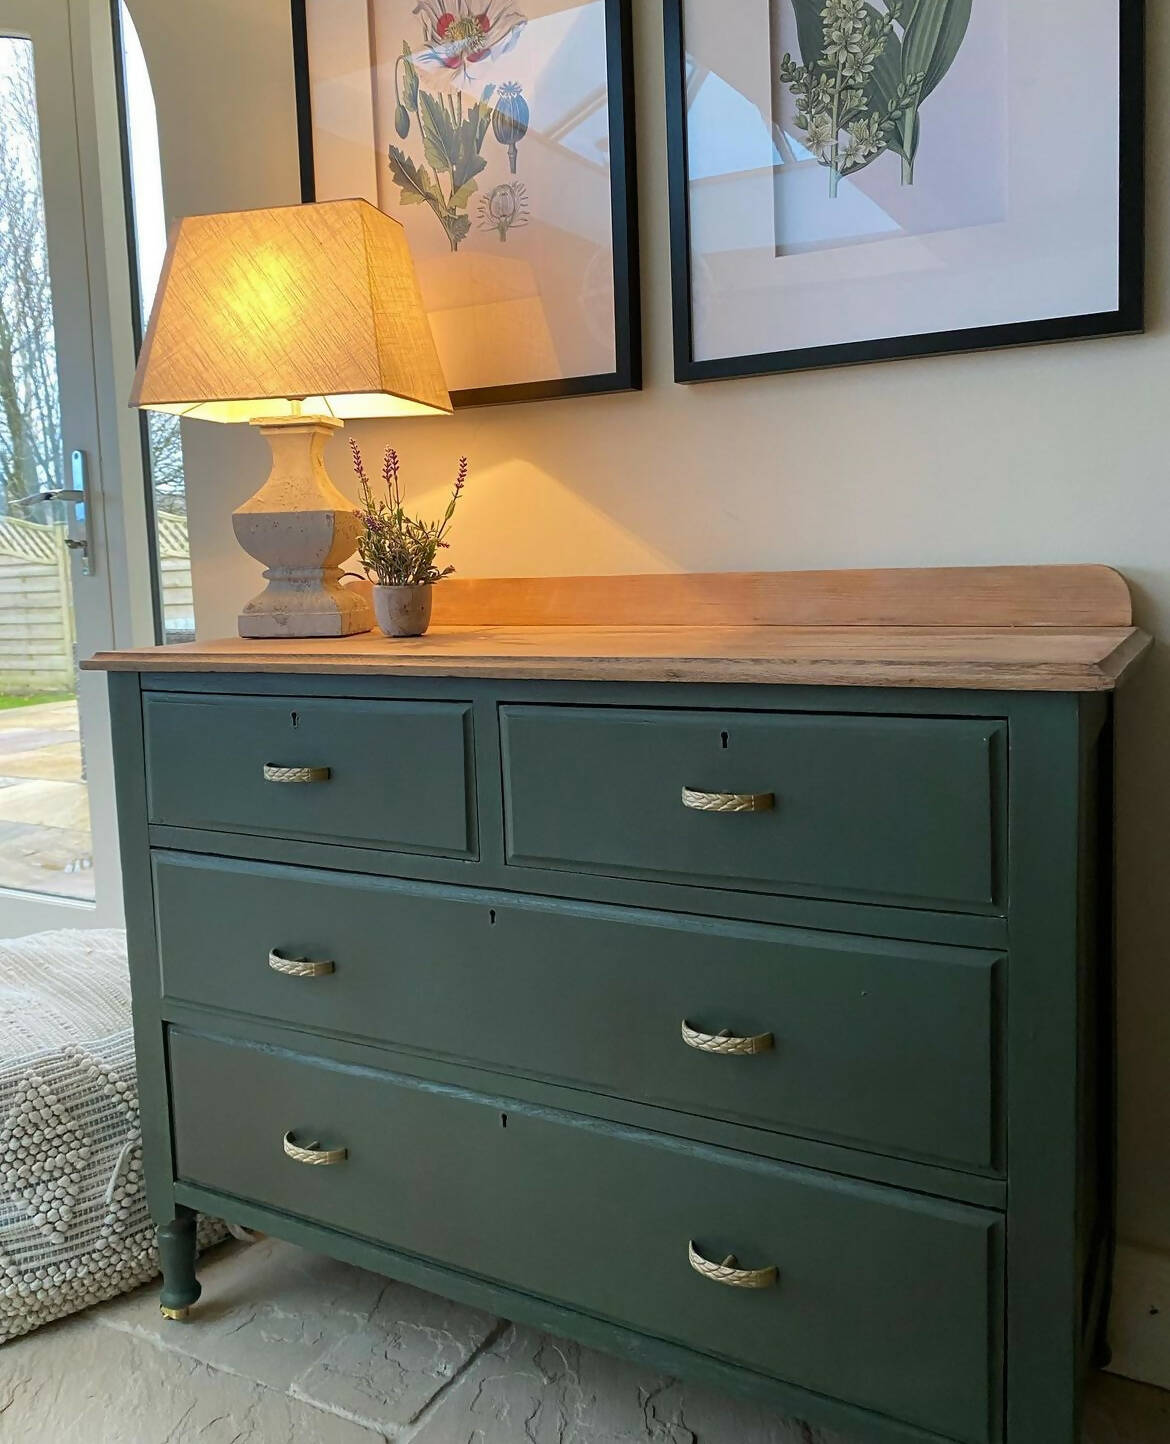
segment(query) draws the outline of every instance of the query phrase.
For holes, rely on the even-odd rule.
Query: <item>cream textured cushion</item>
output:
[[[50,932],[0,943],[0,1343],[81,1308],[144,1283],[158,1273],[158,1260],[144,1196],[138,1099],[131,1029],[125,934],[114,930]],[[220,1226],[203,1226],[203,1243],[223,1233]]]

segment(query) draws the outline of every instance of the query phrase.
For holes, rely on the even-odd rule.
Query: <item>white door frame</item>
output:
[[[91,494],[93,575],[84,576],[78,552],[71,560],[79,659],[103,647],[147,644],[154,640],[146,503],[138,424],[126,403],[134,366],[129,267],[112,27],[107,0],[0,0],[0,32],[33,40],[38,92],[50,275],[53,289],[62,395],[62,443],[67,456],[74,448],[87,454]],[[48,928],[119,925],[122,907],[109,714],[103,674],[81,673],[78,689],[94,845],[95,903],[0,889],[0,936],[15,936]]]

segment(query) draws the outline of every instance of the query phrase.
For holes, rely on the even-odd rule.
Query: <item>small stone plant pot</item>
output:
[[[421,636],[426,632],[431,620],[433,584],[426,583],[406,585],[372,585],[373,610],[377,624],[384,634],[391,637],[410,637]]]

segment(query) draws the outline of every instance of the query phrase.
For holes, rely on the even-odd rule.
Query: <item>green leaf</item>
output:
[[[476,186],[468,186],[487,165],[480,151],[491,121],[491,107],[484,103],[495,87],[489,85],[484,91],[484,100],[475,102],[463,113],[426,90],[419,93],[419,117],[426,157],[436,172],[449,174],[453,193],[449,205],[454,209],[462,207]]]
[[[486,167],[487,162],[480,154],[484,137],[490,124],[491,110],[476,103],[467,113],[459,130],[456,163],[452,173],[453,185],[460,190]]]
[[[485,87],[481,98],[472,109],[472,113],[475,117],[474,143],[477,153],[481,147],[492,118],[493,108],[489,103],[491,97],[495,89],[494,84],[490,83]]]
[[[421,90],[418,96],[418,111],[426,158],[437,172],[447,172],[453,174],[457,161],[459,146],[456,124],[439,98],[427,91]]]
[[[926,73],[920,99],[930,95],[953,64],[965,37],[970,19],[972,0],[916,0],[906,25],[902,45],[903,72],[907,75]]]
[[[468,215],[452,215],[446,226],[447,232],[454,248],[470,233],[471,223]]]
[[[418,71],[413,62],[409,42],[403,41],[403,57],[404,79],[402,100],[408,110],[413,112],[417,111],[418,99],[420,84]]]
[[[466,209],[473,193],[477,192],[478,186],[474,179],[470,179],[451,195],[448,203],[449,208],[453,211]],[[481,170],[487,163],[481,162]]]
[[[904,70],[903,45],[896,31],[890,30],[885,47],[875,61],[870,89],[877,102],[874,108],[888,108],[894,98]],[[876,18],[877,13],[872,6],[867,5],[871,20]]]
[[[824,47],[824,33],[821,13],[824,7],[823,0],[791,0],[795,16],[801,61],[807,67],[812,67],[821,55]]]
[[[901,45],[901,79],[908,82],[921,73],[925,77],[912,105],[901,112],[897,119],[896,139],[891,139],[890,148],[900,154],[911,170],[921,135],[919,105],[937,86],[950,68],[963,42],[970,20],[971,0],[915,0],[904,14],[904,27]]]
[[[474,178],[480,174],[487,166],[487,160],[478,154],[468,154],[461,157],[455,176],[458,183],[458,192],[462,192],[470,185],[472,192],[476,189]]]
[[[417,166],[413,160],[397,147],[391,145],[389,155],[391,172],[402,193],[401,203],[405,205],[427,203],[438,211],[445,209],[445,202],[435,180],[424,166]]]

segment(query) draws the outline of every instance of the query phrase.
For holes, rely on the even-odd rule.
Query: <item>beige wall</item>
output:
[[[660,11],[654,0],[635,0],[647,389],[637,394],[468,412],[453,420],[354,426],[359,442],[375,449],[392,436],[419,502],[435,505],[461,451],[470,454],[473,471],[452,554],[463,575],[1093,560],[1117,564],[1132,581],[1144,625],[1170,639],[1170,488],[1167,484],[1170,351],[1166,298],[1170,237],[1170,193],[1156,164],[1151,208],[1150,335],[683,388],[672,383]],[[201,0],[197,16],[174,0],[131,0],[156,85],[170,213],[295,201],[298,188],[287,0]],[[1121,702],[1119,795],[1122,1231],[1129,1239],[1170,1250],[1170,850],[1170,659],[1158,651]],[[264,470],[264,444],[242,429],[193,424],[186,429],[197,612],[202,635],[233,631],[236,607],[255,589],[255,567],[232,542],[229,511],[253,490]],[[1151,6],[1152,73],[1170,75],[1170,13]],[[1162,157],[1170,140],[1170,97],[1155,85],[1149,154]],[[334,479],[349,485],[341,442],[333,451]]]

